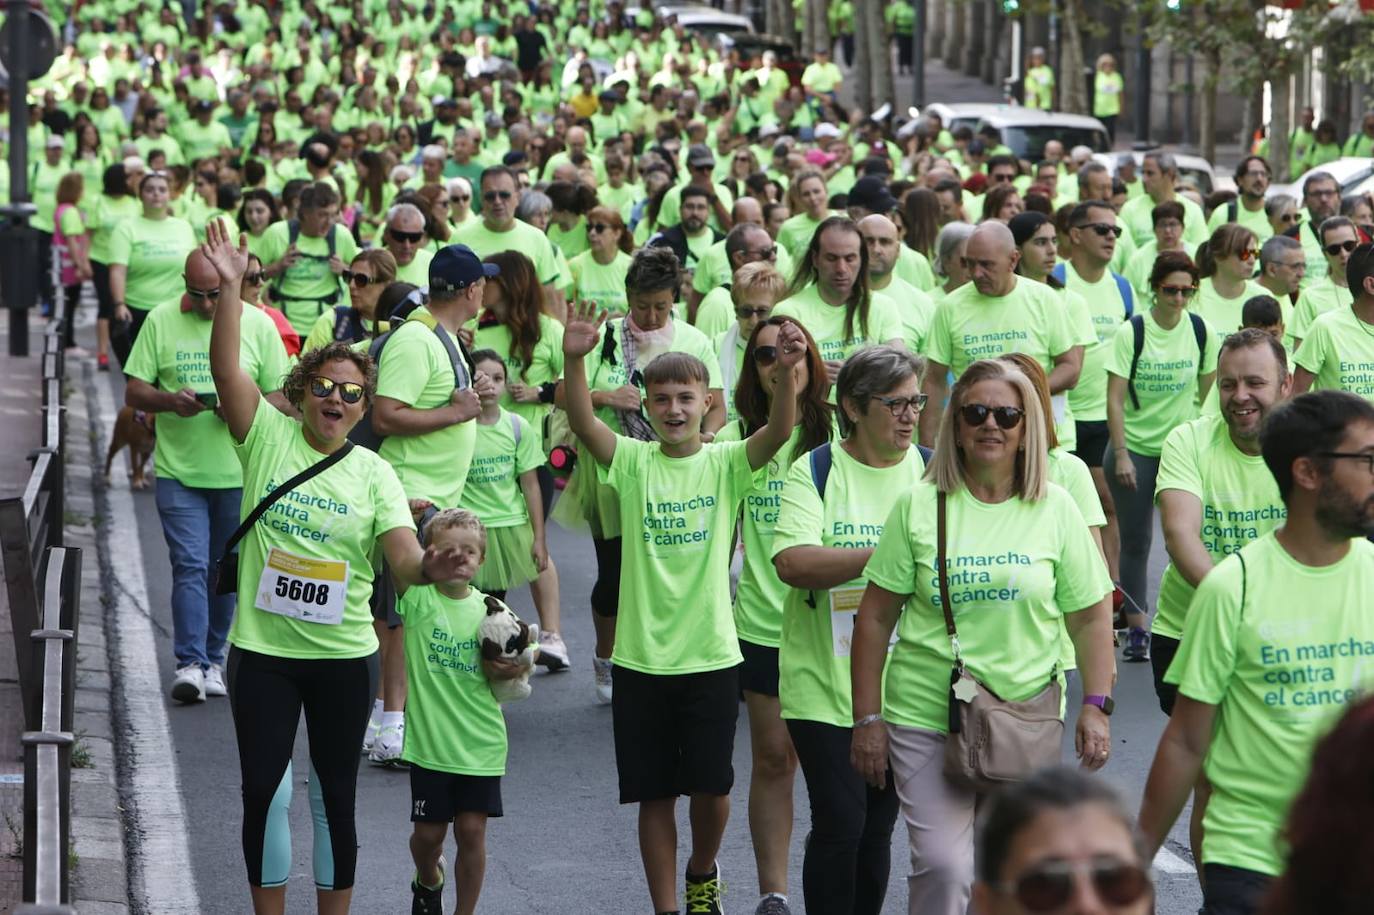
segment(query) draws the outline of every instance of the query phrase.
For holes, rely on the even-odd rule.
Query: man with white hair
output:
[[[428,286],[428,268],[434,254],[425,248],[424,215],[414,204],[400,203],[389,208],[383,234],[383,246],[393,255],[397,264],[396,281],[410,283],[419,286]]]

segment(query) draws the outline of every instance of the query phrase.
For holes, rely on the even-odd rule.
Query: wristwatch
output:
[[[1108,695],[1085,695],[1083,699],[1083,704],[1098,707],[1105,715],[1109,716],[1113,713],[1115,706],[1113,698]]]

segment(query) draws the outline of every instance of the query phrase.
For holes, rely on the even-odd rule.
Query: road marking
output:
[[[109,629],[115,680],[123,713],[121,751],[129,756],[125,769],[137,836],[131,845],[133,911],[196,915],[202,912],[189,856],[190,840],[158,662],[158,649],[148,606],[144,562],[131,490],[119,460],[106,492],[109,518],[104,547],[118,549],[117,580],[109,619],[120,621]],[[108,383],[94,373],[94,360],[73,360],[83,370],[93,437],[93,450],[102,456],[118,412]]]
[[[1173,852],[1166,846],[1161,846],[1154,860],[1153,865],[1156,870],[1163,873],[1176,874],[1190,874],[1195,873],[1195,867]]]

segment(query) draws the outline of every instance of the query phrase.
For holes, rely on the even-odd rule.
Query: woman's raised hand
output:
[[[599,342],[601,329],[607,318],[606,310],[597,308],[595,302],[585,302],[578,303],[569,302],[563,336],[563,351],[566,356],[577,358],[584,356],[592,352]]]
[[[247,270],[248,258],[246,235],[240,234],[236,248],[227,230],[218,218],[208,222],[206,233],[206,242],[201,245],[201,252],[216,269],[223,283],[238,284]]]

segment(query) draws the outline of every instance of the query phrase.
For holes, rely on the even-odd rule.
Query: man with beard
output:
[[[677,256],[680,264],[686,271],[694,272],[700,260],[711,246],[722,240],[725,236],[707,225],[711,210],[709,192],[699,186],[690,185],[682,189],[679,211],[681,222],[660,232],[648,240],[648,246],[669,247]]]
[[[1325,220],[1337,215],[1340,203],[1340,185],[1329,172],[1315,172],[1307,177],[1303,183],[1303,201],[1305,212],[1303,220],[1286,231],[1285,235],[1295,238],[1302,244],[1307,265],[1304,287],[1327,275],[1328,265],[1325,259],[1320,229]]]
[[[1303,333],[1302,342],[1294,358],[1296,364],[1294,393],[1302,393],[1311,388],[1348,391],[1374,401],[1374,244],[1364,244],[1355,248],[1346,265],[1346,281],[1354,300],[1350,307],[1338,307],[1317,317]]]
[[[1313,744],[1348,706],[1369,689],[1374,672],[1368,657],[1374,641],[1374,547],[1366,538],[1374,531],[1374,405],[1347,392],[1321,391],[1278,405],[1262,427],[1259,446],[1288,513],[1282,524],[1223,560],[1203,578],[1189,606],[1180,646],[1164,680],[1179,688],[1173,714],[1161,738],[1145,790],[1139,821],[1151,858],[1159,848],[1201,775],[1212,787],[1203,820],[1202,847],[1193,849],[1203,878],[1205,912],[1255,913],[1268,887],[1284,868],[1281,832],[1291,802],[1306,778]],[[1226,509],[1220,517],[1202,516],[1205,527],[1254,527],[1249,508]]]
[[[1235,222],[1251,230],[1262,243],[1274,234],[1265,209],[1265,195],[1270,183],[1271,177],[1269,166],[1263,157],[1251,155],[1242,160],[1235,170],[1234,176],[1239,196],[1226,206],[1218,206],[1212,213],[1208,223],[1209,233],[1227,222]]]

